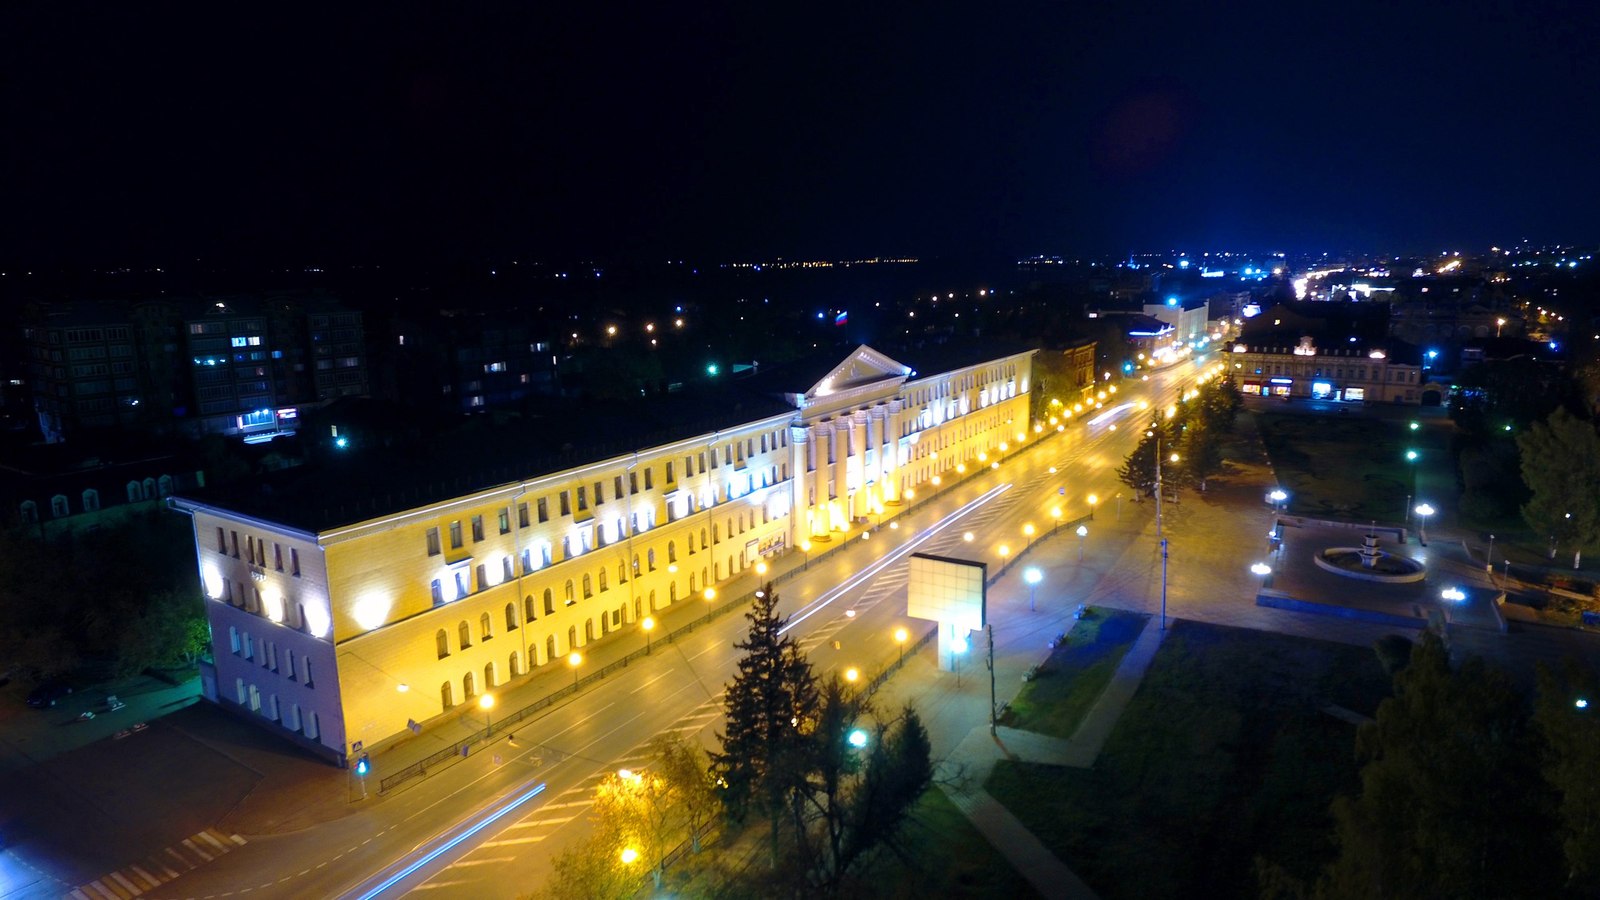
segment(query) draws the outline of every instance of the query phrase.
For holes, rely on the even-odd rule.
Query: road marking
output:
[[[514,856],[504,856],[478,860],[469,860],[465,859],[459,860],[451,864],[448,868],[464,867],[471,866],[513,861],[517,858]]]
[[[651,678],[630,693],[636,693],[673,673],[669,670]]]
[[[200,849],[193,839],[184,839],[181,844],[200,856],[208,862],[214,859],[213,856]]]
[[[545,825],[559,824],[563,824],[577,818],[577,816],[566,816],[568,817],[544,818],[532,820],[524,820],[514,823],[508,827],[508,829],[537,827]],[[587,802],[582,804],[563,804],[566,806],[589,805]]]
[[[484,843],[481,847],[496,847],[506,845],[530,844],[540,842],[546,839],[550,835],[538,835],[528,837],[503,839]]]

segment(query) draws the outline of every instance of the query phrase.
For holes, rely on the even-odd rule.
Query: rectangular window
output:
[[[290,552],[291,562],[291,572],[294,577],[300,577],[301,571],[297,549],[291,548]]]
[[[582,511],[588,510],[587,495],[587,488],[581,486],[576,489],[577,510]]]
[[[442,551],[440,539],[440,533],[438,527],[427,529],[426,535],[427,555],[434,556],[440,555]]]
[[[302,681],[307,688],[314,688],[311,665],[309,658],[303,655],[301,658],[302,666]]]
[[[226,554],[227,551],[226,536],[223,528],[217,527],[217,552]]]
[[[629,494],[638,494],[638,481],[637,472],[632,472],[630,471],[628,475],[629,483]]]
[[[559,493],[559,504],[560,512],[563,516],[567,516],[571,514],[571,508],[569,492],[563,491]]]
[[[286,648],[285,653],[285,668],[287,672],[287,678],[292,681],[296,680],[295,656],[292,650]]]
[[[450,545],[452,549],[460,549],[463,545],[461,522],[458,520],[450,523],[449,527],[450,541]]]
[[[240,558],[239,545],[237,531],[230,531],[232,547],[232,556],[236,559]]]
[[[498,514],[499,533],[503,535],[509,533],[511,529],[510,522],[510,514],[508,509],[501,509]]]
[[[518,504],[518,522],[520,528],[528,528],[530,523],[528,506],[525,502]]]
[[[434,606],[439,606],[445,603],[443,595],[441,581],[437,579],[431,580],[431,595]]]
[[[482,515],[473,515],[470,519],[472,537],[475,542],[481,542],[484,538],[484,528]]]
[[[282,549],[280,544],[274,542],[274,567],[276,571],[283,571],[283,564]]]
[[[674,463],[668,460],[665,464],[665,479],[667,484],[671,484],[675,482],[675,472]]]
[[[537,511],[538,521],[541,523],[548,521],[548,509],[547,498],[539,498],[537,501]]]
[[[644,486],[646,491],[653,489],[653,470],[647,467],[644,471]]]
[[[603,492],[603,482],[596,481],[593,486],[594,494],[594,502],[596,506],[602,505],[604,501]]]
[[[503,566],[502,577],[502,581],[509,581],[515,577],[512,558],[508,555],[502,558]]]
[[[623,495],[623,479],[621,475],[617,475],[614,480],[614,496],[621,498]]]
[[[703,451],[698,454],[698,458],[699,470],[705,473],[707,464],[706,461],[706,455]]]
[[[487,581],[486,564],[479,564],[475,567],[477,582],[477,590],[480,591],[486,590],[489,586]]]

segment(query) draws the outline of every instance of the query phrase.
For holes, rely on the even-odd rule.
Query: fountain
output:
[[[1379,535],[1370,531],[1364,535],[1361,548],[1341,547],[1324,549],[1312,558],[1318,567],[1340,576],[1385,583],[1410,583],[1423,580],[1426,575],[1425,565],[1415,560],[1379,549]]]

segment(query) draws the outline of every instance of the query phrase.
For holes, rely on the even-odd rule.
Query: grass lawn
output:
[[[1066,643],[1056,648],[1011,703],[1001,723],[1011,727],[1038,732],[1062,738],[1070,738],[1083,717],[1098,698],[1125,654],[1148,620],[1148,615],[1091,607],[1083,619],[1076,622]]]
[[[1253,861],[1259,855],[1308,880],[1331,855],[1329,805],[1336,794],[1355,791],[1354,727],[1318,711],[1331,702],[1371,716],[1389,687],[1372,649],[1180,620],[1174,624],[1092,771],[1001,761],[986,787],[1103,897],[1255,897]]]
[[[1413,493],[1413,474],[1404,458],[1406,434],[1399,422],[1356,416],[1343,417],[1258,411],[1254,414],[1263,442],[1280,480],[1290,493],[1289,513],[1346,519],[1404,520],[1406,496]]]
[[[872,886],[863,896],[903,898],[992,898],[1028,898],[1038,896],[1029,883],[991,846],[941,790],[931,787],[922,797],[900,836],[904,858],[884,852],[863,870],[857,883]]]

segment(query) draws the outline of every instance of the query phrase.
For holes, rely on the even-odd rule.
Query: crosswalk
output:
[[[140,896],[245,844],[244,837],[208,828],[145,858],[95,880],[78,886],[67,895],[73,900],[125,900]]]

